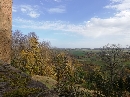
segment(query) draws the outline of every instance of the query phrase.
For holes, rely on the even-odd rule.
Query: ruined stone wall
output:
[[[1,60],[9,64],[10,64],[11,54],[11,45],[12,31],[11,33],[12,27],[12,0],[0,0],[0,60]]]

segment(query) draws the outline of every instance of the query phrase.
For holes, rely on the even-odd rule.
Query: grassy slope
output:
[[[53,89],[55,87],[56,83],[58,82],[50,77],[44,76],[35,75],[31,77],[33,78],[32,79],[39,81],[46,85],[46,87],[50,88],[48,89]]]

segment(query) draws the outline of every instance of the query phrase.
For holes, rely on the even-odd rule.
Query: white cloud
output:
[[[12,8],[12,12],[17,12],[16,7],[13,6]]]
[[[44,5],[41,0],[40,3],[42,5]]]
[[[49,13],[65,13],[66,11],[66,10],[65,6],[56,6],[58,7],[51,8],[47,10]]]
[[[106,38],[110,36],[111,37],[115,37],[115,40],[118,38],[122,44],[125,43],[130,44],[128,43],[130,40],[130,9],[125,2],[130,3],[130,0],[110,0],[112,1],[111,5],[106,6],[106,8],[112,8],[117,10],[117,11],[113,17],[108,18],[104,19],[100,18],[92,18],[88,21],[84,21],[84,23],[78,24],[72,24],[68,22],[62,21],[35,21],[27,20],[19,18],[14,19],[14,22],[20,23],[20,26],[17,27],[23,28],[40,29],[42,30],[43,29],[57,30],[66,31],[67,33],[71,33],[71,32],[75,34],[75,33],[80,34],[84,36],[93,38],[97,39],[99,38],[106,37]],[[54,8],[52,12],[58,12],[60,11],[55,11]],[[112,41],[114,41],[114,40],[109,39]]]
[[[61,2],[61,0],[53,0],[56,2]]]
[[[14,22],[20,22],[21,25],[19,27],[23,28],[40,29],[46,29],[55,30],[59,30],[76,33],[89,37],[97,38],[103,36],[111,35],[114,36],[112,35],[121,36],[126,36],[130,35],[130,18],[125,19],[127,18],[124,17],[120,18],[121,17],[115,17],[111,18],[105,19],[96,18],[92,18],[90,21],[86,22],[83,23],[78,25],[70,24],[69,22],[57,21],[40,21],[42,22],[27,20],[19,18],[14,19]],[[31,25],[28,25],[29,24]]]
[[[27,9],[23,8],[21,8],[21,10],[23,13],[27,12]]]
[[[40,16],[40,13],[38,11],[38,6],[25,5],[21,5],[20,8],[23,13],[28,15],[29,16],[33,18],[36,18]]]
[[[130,10],[130,0],[111,0],[112,2],[112,3],[104,7],[106,8],[110,8],[115,9],[119,11],[128,10]]]
[[[32,18],[36,18],[40,16],[41,15],[35,12],[36,11],[31,11],[28,15],[32,17]]]

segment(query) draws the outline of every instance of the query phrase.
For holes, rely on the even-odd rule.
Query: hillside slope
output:
[[[17,96],[22,97],[58,97],[54,91],[50,91],[49,88],[48,88],[42,83],[38,81],[33,80],[30,76],[18,69],[10,65],[6,64],[2,65],[0,65],[0,97],[19,97]]]

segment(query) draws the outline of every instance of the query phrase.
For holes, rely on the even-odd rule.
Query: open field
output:
[[[91,64],[100,65],[98,64],[103,65],[104,64],[101,60],[100,55],[99,57],[99,52],[100,54],[101,50],[93,50],[95,49],[91,50],[92,49],[89,50],[85,49],[87,50],[77,49],[70,49],[72,50],[67,50],[69,54],[75,58],[79,61],[84,63]],[[127,60],[123,62],[123,64],[129,66],[130,64],[130,60]],[[129,52],[129,49],[124,49],[123,52]]]

